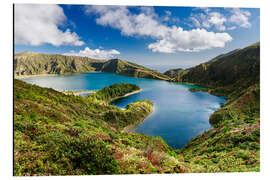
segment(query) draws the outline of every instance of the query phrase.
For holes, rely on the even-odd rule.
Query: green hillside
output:
[[[15,54],[14,61],[14,73],[15,77],[18,77],[22,75],[29,75],[52,74],[61,74],[74,73],[91,72],[95,71],[100,68],[105,61],[101,60],[97,60],[85,57],[72,56],[56,55],[52,55],[44,54],[29,52],[21,52],[23,53],[19,53]]]
[[[109,61],[102,60],[98,60],[85,57],[59,55],[43,54],[31,52],[24,52],[15,54],[14,61],[14,73],[15,77],[19,77],[25,75],[35,75],[58,74],[83,73],[86,72],[109,72],[128,76],[153,79],[169,80],[170,78],[163,74],[153,70],[147,68],[140,65],[123,60],[117,59],[107,60]]]
[[[181,82],[181,77],[182,79],[183,74],[187,73],[186,72],[184,69],[180,68],[176,69],[171,69],[165,72],[164,75],[166,75],[171,78],[173,78],[170,80],[177,82]]]
[[[255,84],[246,89],[235,94],[235,96],[230,98],[220,109],[210,116],[210,122],[214,128],[200,135],[193,139],[183,148],[177,151],[185,157],[185,162],[190,164],[193,172],[237,172],[260,171],[260,89],[259,84]]]
[[[174,81],[179,82],[186,82],[208,87],[213,88],[211,91],[214,93],[224,95],[228,95],[235,90],[240,91],[247,88],[252,85],[259,83],[260,75],[259,76],[260,66],[260,44],[259,42],[244,48],[235,50],[226,54],[223,54],[207,62],[185,70],[180,69],[172,74],[168,73],[174,70],[170,70],[164,73],[174,79]],[[176,73],[179,76],[175,76]]]
[[[136,101],[126,106],[124,110],[109,104],[106,100],[118,94],[121,96],[125,92],[133,91],[138,89],[136,85],[118,84],[106,87],[98,92],[85,98],[78,96],[64,94],[48,88],[43,88],[25,83],[19,80],[14,80],[14,173],[16,176],[35,175],[69,175],[139,173],[144,173],[187,172],[188,168],[177,157],[175,153],[161,138],[144,136],[136,133],[120,133],[124,128],[129,125],[135,124],[144,119],[152,110],[152,103],[147,100]],[[106,97],[101,100],[97,97]]]
[[[15,176],[36,175],[67,175],[141,173],[173,173],[196,172],[235,172],[260,171],[260,132],[259,109],[259,86],[255,85],[245,91],[238,94],[238,98],[232,99],[210,117],[210,121],[214,128],[191,140],[184,148],[177,150],[172,149],[160,138],[147,136],[131,132],[123,133],[125,127],[136,124],[145,118],[151,112],[152,103],[146,100],[134,102],[126,106],[124,110],[110,105],[108,100],[118,94],[121,96],[124,92],[137,90],[137,86],[131,86],[121,91],[117,90],[127,86],[126,84],[114,85],[104,88],[98,92],[85,98],[79,96],[67,95],[48,88],[43,88],[25,83],[19,80],[15,80],[14,85],[14,172]]]
[[[174,79],[176,82],[183,82],[192,83],[209,87],[202,90],[213,94],[225,96],[228,101],[218,110],[210,116],[210,122],[214,128],[200,135],[192,140],[183,148],[177,151],[185,157],[185,162],[190,164],[193,172],[225,172],[260,171],[260,79],[260,43],[256,43],[243,49],[238,49],[229,53],[218,56],[210,61],[180,72],[182,74]]]
[[[67,175],[102,174],[153,173],[215,172],[237,172],[260,171],[260,83],[259,79],[260,55],[260,44],[256,43],[243,49],[239,49],[229,53],[218,56],[210,61],[184,71],[180,70],[180,78],[175,69],[166,74],[175,80],[173,81],[192,83],[209,87],[202,90],[214,94],[226,96],[228,101],[218,110],[209,117],[213,128],[192,139],[185,147],[177,150],[172,149],[160,137],[151,137],[132,132],[126,132],[126,128],[141,122],[152,110],[153,104],[147,100],[136,101],[128,105],[123,109],[110,105],[110,101],[131,92],[140,90],[139,86],[128,84],[116,84],[109,87],[105,87],[99,91],[84,98],[79,96],[67,95],[49,88],[43,88],[25,83],[19,80],[14,80],[14,172],[15,176],[34,175]],[[96,68],[108,72],[127,73],[130,65],[133,69],[142,70],[143,67],[120,60],[111,60]]]
[[[117,59],[113,59],[104,63],[104,64],[101,69],[102,72],[112,72],[117,74],[135,77],[146,78],[151,79],[155,79],[167,80],[171,79],[167,76],[157,71],[151,70],[147,68],[140,65],[123,60]]]

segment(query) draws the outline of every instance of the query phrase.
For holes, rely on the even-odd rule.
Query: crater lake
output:
[[[193,138],[211,128],[209,121],[209,116],[227,101],[222,97],[211,95],[205,92],[192,92],[188,89],[196,86],[159,80],[145,79],[119,75],[112,73],[91,72],[89,73],[65,75],[45,76],[40,76],[21,78],[25,82],[38,85],[42,87],[47,87],[62,91],[81,91],[98,90],[110,85],[117,83],[128,83],[135,84],[141,87],[142,91],[136,94],[115,100],[110,104],[123,108],[128,104],[136,100],[149,99],[154,105],[154,110],[145,120],[135,127],[132,131],[152,136],[160,136],[165,140],[167,144],[176,149],[183,147]],[[88,94],[82,94],[82,96],[86,96]]]

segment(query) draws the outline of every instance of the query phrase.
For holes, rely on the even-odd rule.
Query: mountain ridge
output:
[[[174,82],[185,83],[192,83],[198,85],[204,86],[210,88],[214,93],[213,89],[215,89],[216,93],[221,93],[229,94],[237,88],[236,86],[241,86],[245,88],[258,82],[260,78],[259,76],[260,64],[260,43],[258,42],[251,45],[241,49],[237,49],[232,51],[225,54],[220,55],[206,62],[190,68],[184,70],[180,69],[181,70],[175,69],[169,70],[164,73],[172,78]]]
[[[169,77],[159,72],[131,62],[124,60],[119,59],[101,60],[94,59],[86,57],[74,56],[68,56],[56,54],[44,54],[26,51],[21,53],[16,53],[14,57],[14,72],[15,78],[32,75],[61,74],[79,73],[90,72],[109,72],[128,76],[153,79],[170,80]]]

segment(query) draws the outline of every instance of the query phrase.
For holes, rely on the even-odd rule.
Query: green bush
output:
[[[67,156],[71,159],[74,169],[82,169],[84,170],[86,174],[114,174],[118,173],[119,169],[119,168],[110,151],[102,141],[96,141],[92,139],[86,138],[82,139],[72,139],[74,140],[69,143],[69,145],[66,150],[67,151],[69,152]]]
[[[86,129],[86,126],[84,122],[82,121],[78,121],[74,123],[74,126],[81,127],[82,129]]]

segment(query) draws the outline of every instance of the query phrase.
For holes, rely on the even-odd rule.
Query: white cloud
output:
[[[197,20],[203,22],[201,23],[204,28],[210,28],[211,26],[210,21],[209,23],[208,17],[204,14],[199,14],[199,19]]]
[[[31,45],[36,46],[41,45],[46,43],[51,44],[55,46],[66,45],[71,45],[80,46],[84,44],[84,42],[80,40],[78,35],[74,32],[72,32],[68,29],[63,31],[58,28],[58,26],[63,25],[66,20],[66,17],[63,10],[60,6],[56,5],[43,5],[19,4],[15,4],[15,20],[14,24],[15,30],[15,44]]]
[[[200,10],[205,11],[203,12],[208,13],[210,10],[210,8],[206,7],[198,7],[196,8],[196,7],[192,9],[196,10],[196,9]]]
[[[225,43],[231,41],[232,39],[230,35],[226,33],[219,33],[209,32],[204,29],[183,30],[181,27],[174,26],[170,27],[166,25],[162,24],[158,21],[158,16],[152,8],[145,7],[140,12],[136,14],[130,12],[128,8],[123,6],[88,6],[86,9],[86,13],[94,13],[98,16],[96,20],[97,24],[105,26],[109,26],[116,29],[119,29],[123,35],[130,36],[145,36],[153,38],[156,42],[149,44],[148,48],[155,52],[171,53],[179,51],[189,51],[187,52],[198,51],[208,49],[216,47],[224,47]]]
[[[218,12],[210,12],[210,9],[207,8],[207,10],[203,10],[204,12],[205,13],[193,14],[191,15],[189,19],[190,19],[194,26],[198,28],[199,27],[203,27],[208,29],[209,28],[213,26],[219,31],[225,31],[226,29],[225,23],[226,23],[227,21],[226,17]]]
[[[83,50],[81,50],[78,52],[71,51],[67,53],[64,53],[64,55],[73,56],[77,56],[88,57],[96,59],[109,59],[115,57],[115,55],[119,55],[121,53],[118,51],[113,49],[111,50],[107,50],[95,49],[93,50],[87,47]]]
[[[154,19],[155,16],[157,16],[152,9],[153,8],[147,7],[143,7],[140,14],[132,14],[126,7],[122,6],[91,6],[87,8],[86,12],[89,13],[93,12],[94,13],[98,14],[99,16],[96,20],[97,24],[99,24],[105,26],[109,26],[120,30],[123,35],[132,36],[132,35],[145,36],[159,36],[163,35],[164,27],[165,26],[160,25],[157,20]],[[153,29],[157,27],[160,28],[159,30]]]
[[[224,47],[226,42],[228,42],[232,40],[232,38],[229,34],[225,33],[219,33],[209,32],[204,29],[194,29],[190,31],[186,31],[179,27],[174,26],[171,30],[170,28],[171,33],[168,33],[163,39],[159,40],[156,42],[149,45],[148,48],[155,52],[172,53],[177,51],[192,52],[197,52],[203,50],[209,49],[215,47]]]
[[[201,24],[199,20],[194,17],[190,17],[190,19],[193,23],[195,26],[196,27],[198,28],[201,27]]]
[[[162,17],[162,20],[166,22],[170,21],[168,20],[173,20],[171,17],[172,14],[171,11],[167,11],[169,10],[165,11],[165,16]]]
[[[192,22],[193,26],[196,27],[203,27],[207,29],[214,27],[215,29],[219,31],[232,30],[236,29],[238,27],[242,27],[247,28],[251,27],[251,24],[248,19],[251,14],[249,11],[240,9],[238,8],[226,8],[224,9],[228,12],[226,13],[222,13],[214,11],[214,9],[208,8],[193,8],[193,12],[198,10],[202,12],[193,14],[189,17],[190,22]]]
[[[226,26],[225,28],[224,24],[227,20],[224,16],[217,12],[213,12],[209,13],[210,17],[209,18],[209,22],[215,26],[216,28],[217,29],[221,31],[225,31],[226,30]]]
[[[232,27],[228,27],[227,30],[232,30],[236,29],[236,26],[230,26]]]
[[[247,28],[251,27],[251,24],[248,19],[251,14],[249,11],[238,9],[240,8],[233,8],[231,12],[234,14],[230,17],[229,21],[236,24],[237,25],[239,25],[241,27]]]

